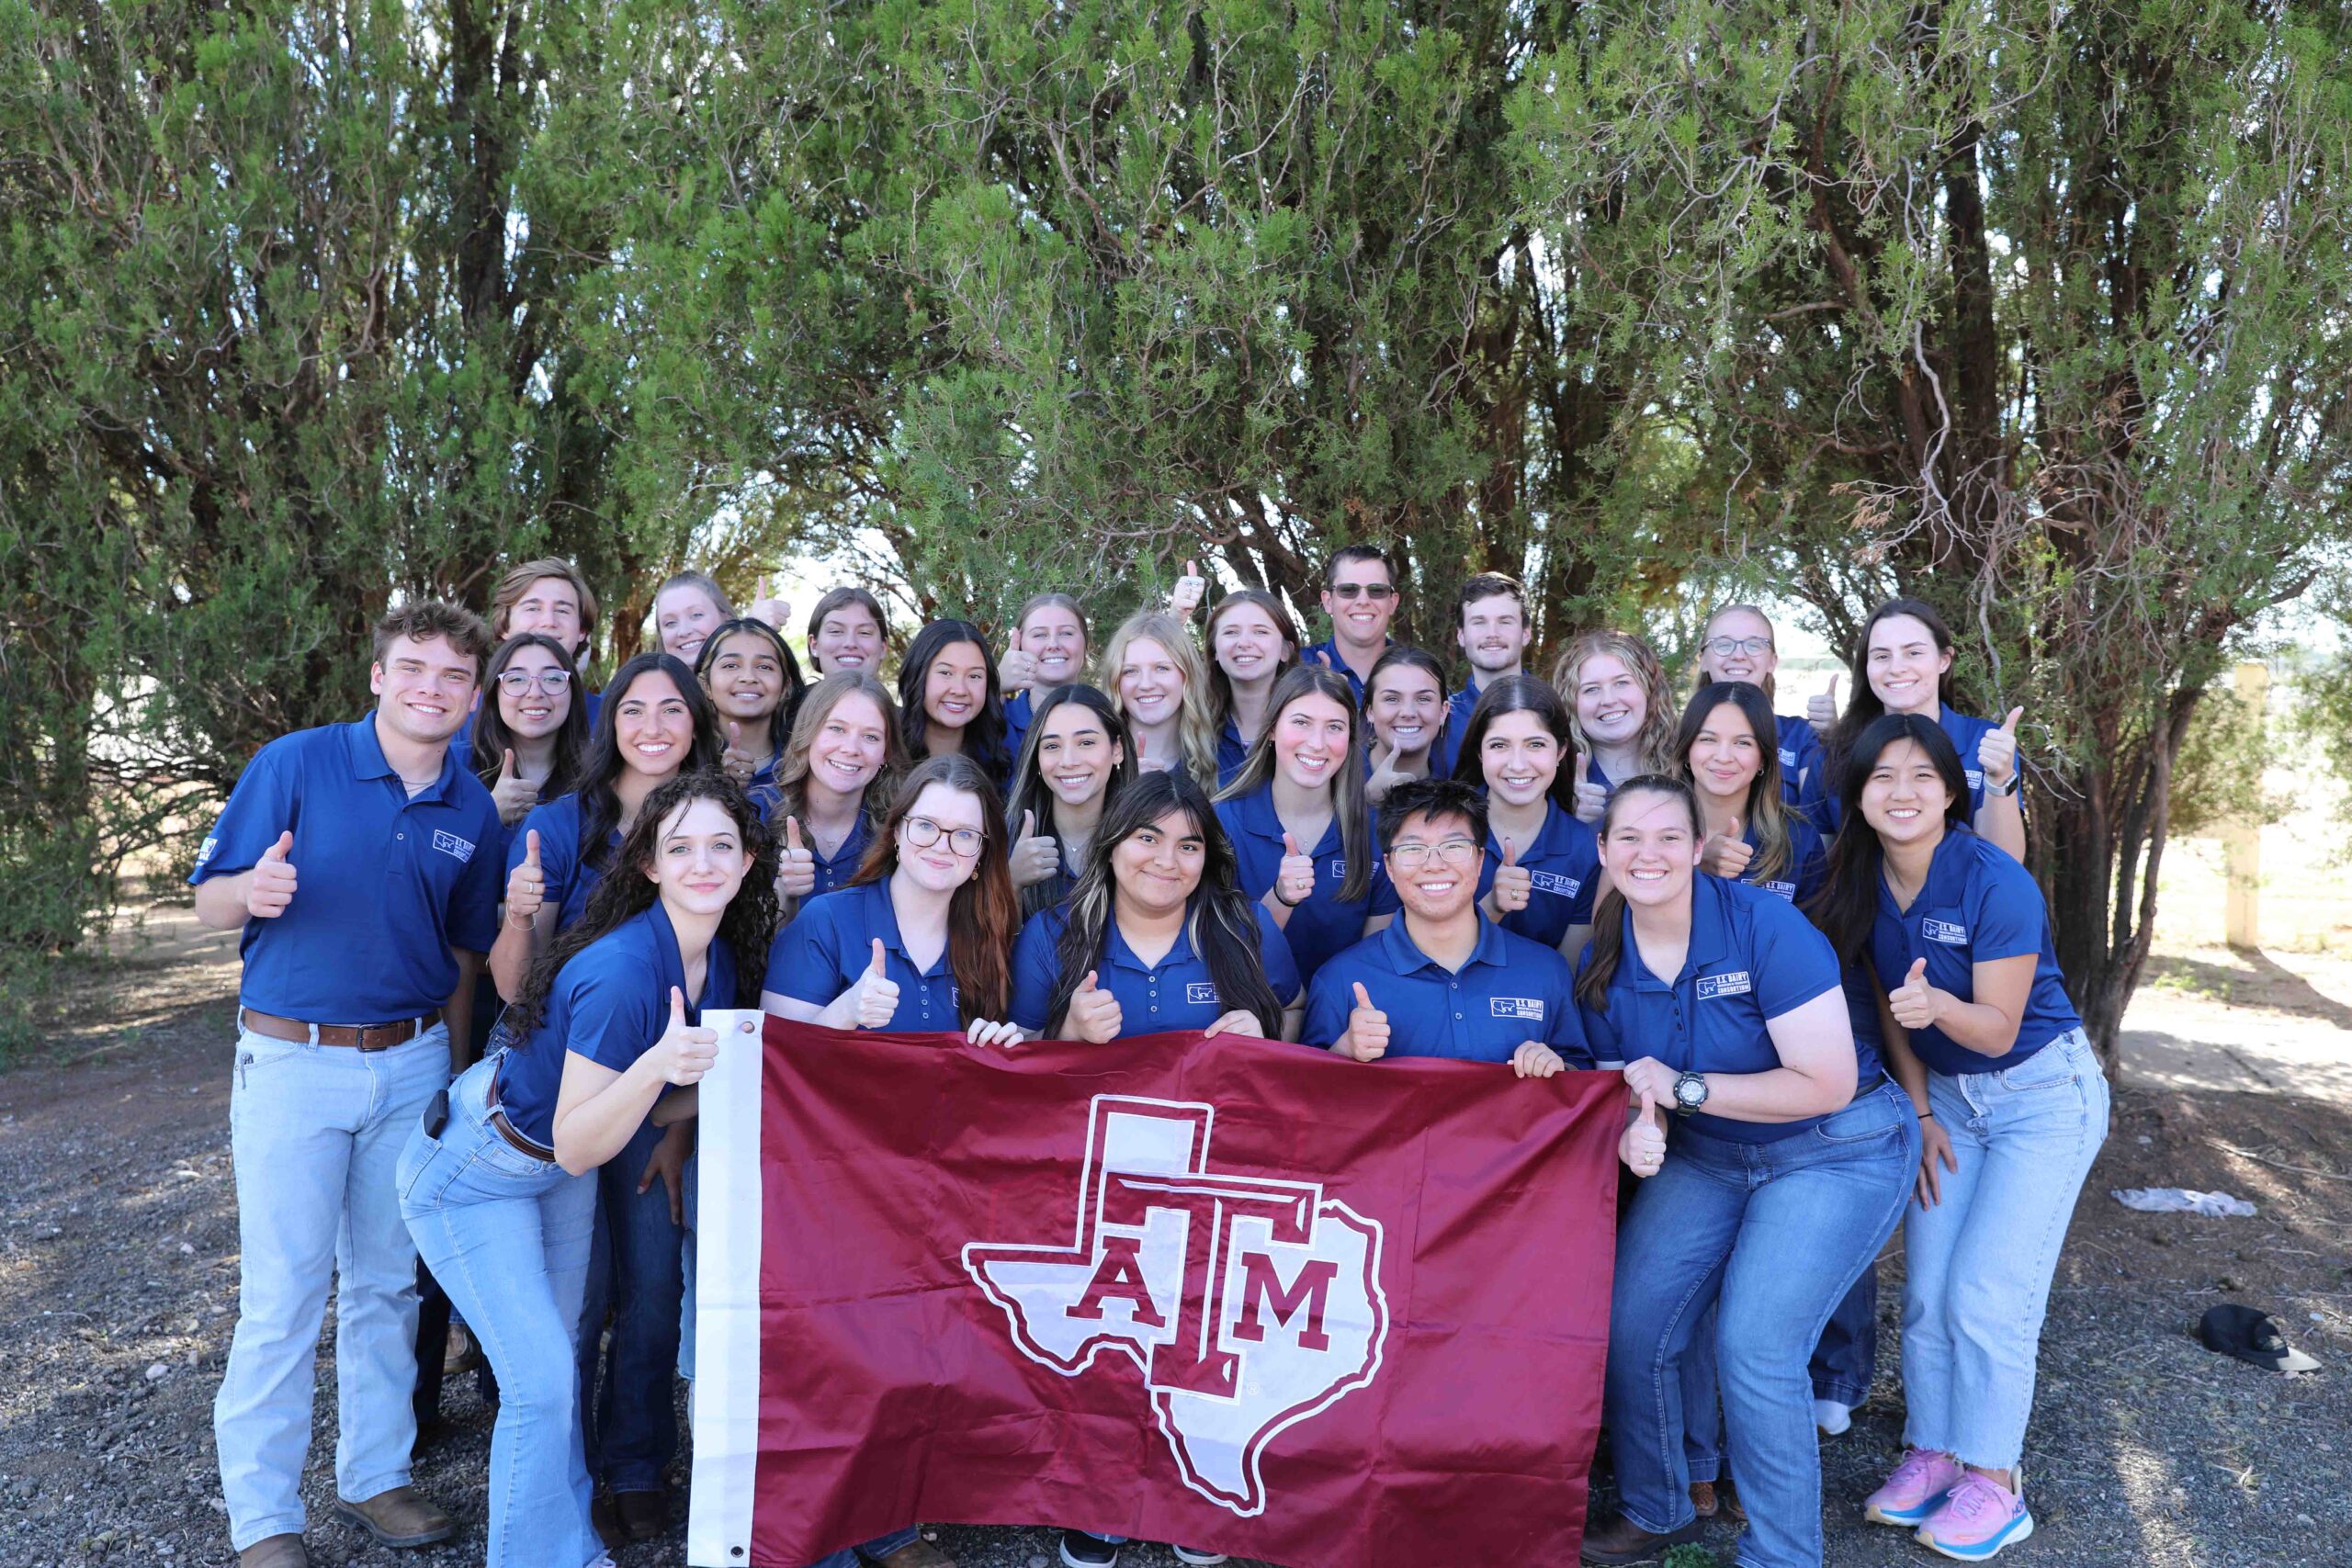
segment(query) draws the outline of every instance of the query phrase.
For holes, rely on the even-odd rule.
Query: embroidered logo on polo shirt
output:
[[[462,863],[469,862],[476,849],[475,843],[447,830],[436,830],[432,834],[431,846],[435,851],[449,855]]]
[[[1961,923],[1928,918],[1922,919],[1922,931],[1927,940],[1951,945],[1966,945],[1969,940],[1967,928]]]
[[[1335,857],[1330,861],[1331,874],[1334,881],[1344,881],[1347,875],[1346,862],[1343,857]]]
[[[1964,778],[1969,788],[1973,792],[1983,787],[1983,774],[1981,769],[1964,769]]]
[[[1582,879],[1538,870],[1530,870],[1531,887],[1534,890],[1566,897],[1574,897],[1580,890]]]
[[[208,835],[202,841],[195,863],[198,867],[209,860],[217,851],[219,841],[217,835]]]
[[[1497,997],[1489,999],[1490,1016],[1542,1021],[1544,1016],[1544,1002],[1540,998]]]
[[[1696,997],[1700,1001],[1714,998],[1747,994],[1752,988],[1749,972],[1738,971],[1717,975],[1700,976],[1696,983]]]
[[[1794,767],[1797,763],[1797,757],[1792,750],[1785,749],[1779,749],[1778,753],[1779,761],[1783,767]]]
[[[1793,902],[1795,885],[1792,881],[1768,880],[1754,885],[1760,888]]]
[[[1189,982],[1186,987],[1186,1000],[1189,1005],[1200,1005],[1214,1006],[1220,1004],[1220,997],[1214,982]]]

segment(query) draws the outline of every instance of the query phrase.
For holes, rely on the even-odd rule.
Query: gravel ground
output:
[[[2041,1388],[2024,1467],[2040,1531],[2012,1560],[2060,1568],[2352,1565],[2352,1404],[2341,1392],[2352,1340],[2352,1106],[2276,1094],[2128,1088],[2117,1093],[2117,1127],[2077,1213],[2043,1341]],[[12,1375],[0,1380],[0,1568],[230,1562],[209,1418],[234,1316],[238,1244],[227,1148],[229,1009],[236,969],[216,942],[181,940],[116,966],[106,992],[73,998],[77,1025],[53,1055],[0,1077],[0,1319],[16,1324]],[[489,1425],[468,1379],[444,1400],[449,1428],[421,1459],[416,1481],[467,1526],[449,1548],[393,1554],[331,1520],[332,1359],[324,1348],[308,1495],[315,1562],[420,1568],[478,1562]],[[1894,1532],[1860,1524],[1857,1504],[1898,1453],[1900,1254],[1883,1260],[1882,1380],[1850,1433],[1824,1445],[1828,1564],[1846,1568],[1938,1562]],[[2229,1298],[2274,1311],[2326,1371],[2288,1381],[2207,1353],[2188,1336],[2204,1307]],[[2107,1197],[2110,1187],[2223,1187],[2263,1206],[2251,1221],[2129,1213]],[[967,1568],[1050,1568],[1055,1537],[1039,1529],[949,1528],[937,1538]],[[684,1562],[681,1529],[621,1554],[623,1568]],[[1138,1546],[1125,1555],[1130,1568],[1172,1568],[1171,1555]],[[1721,1526],[1709,1544],[1728,1563],[1731,1529]]]

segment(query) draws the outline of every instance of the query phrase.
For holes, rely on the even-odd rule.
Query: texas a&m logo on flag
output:
[[[1072,1240],[1068,1246],[1035,1241],[974,1242],[963,1248],[963,1267],[1001,1312],[1019,1352],[1069,1378],[1132,1376],[1119,1361],[1131,1363],[1184,1485],[1244,1518],[1261,1513],[1267,1500],[1259,1461],[1271,1441],[1378,1377],[1390,1317],[1380,1280],[1382,1228],[1314,1184],[1219,1173],[1210,1169],[1212,1105],[1100,1094],[1091,1100],[1083,1152],[1071,1168]]]

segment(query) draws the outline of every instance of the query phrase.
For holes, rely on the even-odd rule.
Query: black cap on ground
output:
[[[2207,1348],[2264,1369],[2288,1374],[2319,1370],[2320,1362],[2290,1346],[2277,1320],[2255,1308],[2238,1303],[2223,1303],[2211,1308],[2201,1319],[2197,1336]]]

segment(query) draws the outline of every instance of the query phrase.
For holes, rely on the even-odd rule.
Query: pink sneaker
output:
[[[1916,1540],[1940,1554],[1962,1561],[1979,1562],[1990,1559],[2007,1545],[2028,1539],[2033,1532],[2033,1520],[2021,1497],[1985,1477],[1970,1472],[1946,1495],[1940,1506],[1922,1522]]]
[[[1864,1502],[1864,1518],[1873,1522],[1906,1528],[1917,1526],[1933,1513],[1950,1490],[1960,1483],[1966,1472],[1954,1458],[1942,1452],[1912,1447],[1885,1482]]]

